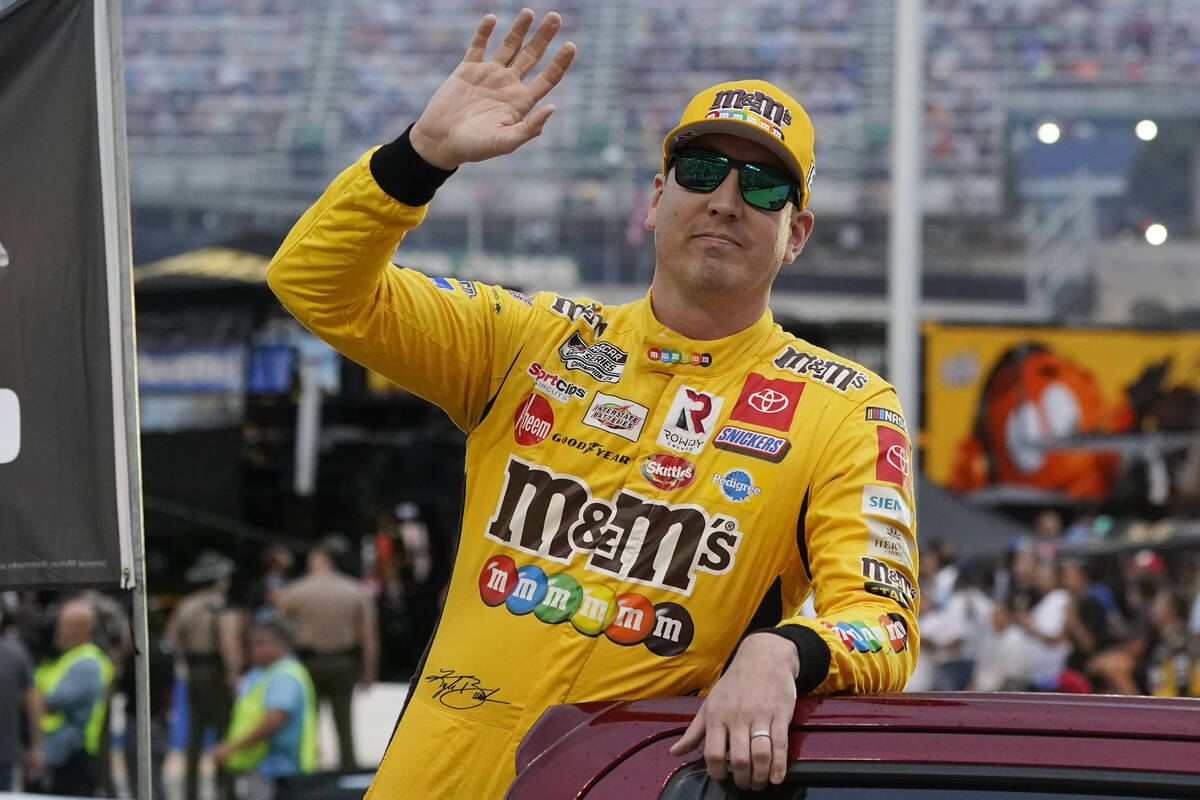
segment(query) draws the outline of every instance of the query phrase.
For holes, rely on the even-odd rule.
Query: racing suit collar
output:
[[[766,309],[761,317],[750,327],[726,337],[709,340],[695,340],[681,335],[663,325],[653,314],[650,290],[639,304],[637,325],[643,333],[641,360],[648,365],[648,370],[676,374],[716,375],[735,367],[744,368],[746,358],[760,351],[765,341],[777,328],[770,309]]]

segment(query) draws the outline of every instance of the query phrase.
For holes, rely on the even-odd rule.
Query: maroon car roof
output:
[[[1174,738],[1200,741],[1200,699],[1034,693],[962,693],[920,693],[868,696],[803,697],[798,700],[792,724],[812,730],[824,728],[880,728],[925,731],[955,730],[984,732],[993,731],[1037,733],[1087,733],[1100,736]],[[662,700],[641,700],[611,705],[602,718],[613,719],[641,717],[667,722],[683,720],[684,724],[701,704],[701,698],[678,698]]]
[[[915,693],[874,696],[805,697],[797,700],[788,759],[810,761],[974,764],[1127,770],[1164,770],[1182,775],[1200,775],[1200,699],[1048,694]],[[699,697],[588,703],[550,708],[524,739],[516,755],[518,778],[512,797],[573,796],[611,771],[625,778],[630,770],[665,776],[700,756],[699,750],[677,757],[668,756],[665,749],[683,732],[703,700]],[[550,785],[554,785],[557,795],[524,794],[521,787]],[[653,762],[655,767],[632,767]]]

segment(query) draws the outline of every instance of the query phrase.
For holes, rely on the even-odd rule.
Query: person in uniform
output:
[[[236,566],[232,560],[214,551],[205,551],[185,574],[185,580],[204,587],[186,596],[179,604],[167,624],[165,634],[187,673],[188,729],[185,756],[185,800],[199,800],[199,764],[208,731],[213,728],[220,736],[228,725],[233,702],[233,693],[244,667],[242,639],[243,622],[241,613],[229,603],[229,593]],[[217,772],[218,794],[223,798],[231,797],[232,779],[230,775],[218,767]]]
[[[378,629],[374,603],[367,585],[339,571],[334,557],[339,548],[336,538],[328,535],[308,554],[306,575],[280,590],[276,597],[276,609],[280,617],[293,623],[297,631],[298,653],[312,679],[319,703],[326,699],[330,703],[338,739],[340,770],[352,770],[357,766],[353,737],[352,706],[353,693],[357,682],[367,689],[375,682],[378,668]]]
[[[909,435],[895,390],[879,375],[783,331],[767,306],[780,267],[798,258],[812,229],[813,128],[803,107],[782,89],[762,80],[732,80],[697,93],[666,138],[644,225],[654,232],[656,265],[648,295],[620,306],[540,291],[533,296],[469,280],[424,274],[389,263],[399,241],[421,222],[440,184],[462,165],[512,152],[540,134],[554,107],[539,104],[569,69],[576,48],[567,42],[535,73],[562,23],[552,12],[537,26],[526,8],[488,59],[495,16],[484,16],[463,59],[406,133],[347,168],[294,227],[268,268],[268,283],[285,306],[309,329],[353,359],[442,408],[467,435],[463,518],[443,613],[367,798],[501,798],[514,777],[516,747],[549,704],[705,693],[705,701],[672,753],[702,751],[710,776],[749,789],[785,779],[789,727],[798,693],[899,691],[917,661],[917,560]],[[815,619],[797,612],[814,592]]]

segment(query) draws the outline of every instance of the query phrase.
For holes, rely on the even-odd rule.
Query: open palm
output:
[[[539,135],[554,109],[552,105],[537,105],[562,78],[574,58],[575,46],[569,42],[561,46],[546,66],[526,85],[526,79],[543,56],[561,26],[561,16],[553,12],[546,15],[527,44],[523,40],[533,24],[534,13],[524,8],[492,57],[485,60],[487,46],[497,20],[489,13],[480,23],[463,60],[433,96],[410,134],[412,145],[424,159],[443,169],[453,169],[465,162],[478,161],[509,153]]]

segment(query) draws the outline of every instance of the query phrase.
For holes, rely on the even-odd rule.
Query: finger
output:
[[[504,66],[508,66],[521,48],[524,38],[533,22],[534,14],[531,9],[525,8],[519,12],[506,36],[493,56],[491,60]]]
[[[523,81],[544,55],[548,46],[560,29],[562,21],[560,16],[555,12],[550,12],[543,19],[534,35],[529,42],[516,56],[511,65]]]
[[[774,730],[771,736],[753,736],[749,737],[750,761],[750,787],[755,790],[762,789],[767,783],[772,765],[773,757],[773,744],[775,739]],[[766,730],[766,728],[754,726],[751,730]]]
[[[728,761],[734,782],[741,789],[749,789],[751,773],[750,740],[749,729],[739,726],[730,729],[728,739]]]
[[[717,781],[724,780],[728,774],[726,757],[727,753],[727,732],[725,726],[719,723],[706,727],[704,754],[708,775]]]
[[[495,15],[489,13],[480,22],[464,57],[463,62],[482,62],[489,40],[497,21]]]
[[[702,706],[680,739],[675,742],[669,749],[670,754],[677,756],[693,750],[699,743],[703,737],[705,729],[705,712]]]
[[[777,715],[773,720],[771,726],[771,763],[769,779],[772,784],[780,784],[785,780],[787,769],[787,760],[789,745],[789,729],[790,717]]]
[[[528,86],[533,95],[533,102],[538,102],[548,94],[561,80],[570,66],[576,54],[576,45],[572,42],[567,42],[559,49],[551,60]]]

